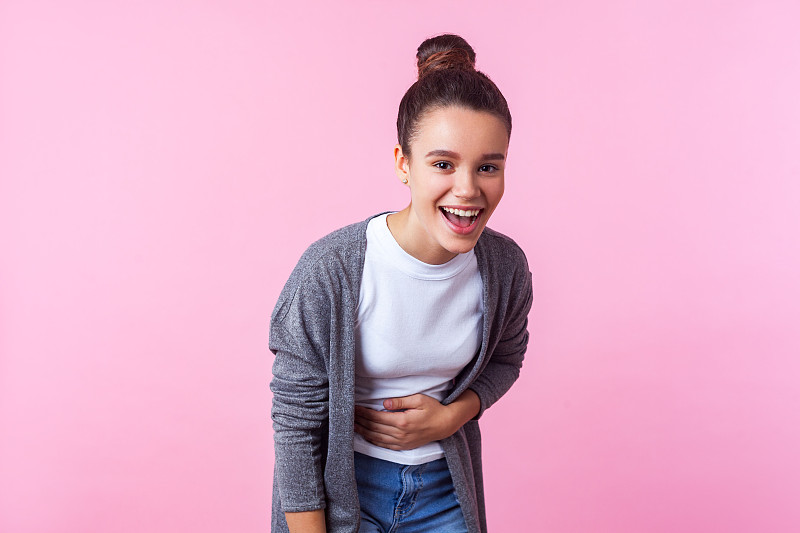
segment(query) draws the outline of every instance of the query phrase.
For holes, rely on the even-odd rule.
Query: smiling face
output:
[[[488,112],[450,106],[429,111],[419,121],[417,134],[411,143],[411,158],[406,158],[398,144],[395,148],[395,166],[398,177],[407,183],[411,191],[411,203],[406,209],[389,217],[389,227],[398,243],[404,250],[421,261],[431,264],[441,264],[473,248],[503,195],[504,187],[504,169],[508,146],[508,133],[502,121]]]

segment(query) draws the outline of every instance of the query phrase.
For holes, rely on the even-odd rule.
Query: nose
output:
[[[477,175],[471,171],[463,171],[455,174],[452,190],[453,194],[458,198],[469,199],[475,198],[481,194],[477,182]]]

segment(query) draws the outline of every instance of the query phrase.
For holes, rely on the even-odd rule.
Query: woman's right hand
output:
[[[323,508],[318,510],[302,512],[286,512],[285,516],[290,533],[326,533],[325,515]]]
[[[441,440],[453,434],[465,423],[474,417],[480,411],[480,400],[474,391],[468,389],[451,404],[446,406],[430,396],[420,394],[384,400],[384,407],[392,411],[377,411],[356,405],[354,430],[374,445],[395,450],[404,450],[413,449],[431,442]]]

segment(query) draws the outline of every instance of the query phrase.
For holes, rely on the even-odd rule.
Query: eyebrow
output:
[[[459,154],[448,150],[438,149],[437,150],[433,150],[427,153],[425,157],[437,156],[444,157],[448,157],[456,159],[460,158]],[[480,158],[483,160],[505,160],[505,156],[500,153],[489,153],[484,155]]]

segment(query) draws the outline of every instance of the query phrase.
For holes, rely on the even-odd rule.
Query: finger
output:
[[[414,441],[410,441],[399,439],[383,434],[374,432],[367,429],[362,426],[355,425],[355,431],[359,434],[366,440],[372,444],[385,448],[395,450],[407,450],[417,447]]]
[[[378,434],[385,435],[392,438],[402,438],[406,436],[406,433],[402,430],[392,425],[388,425],[366,419],[356,418],[354,423],[368,431]]]
[[[387,399],[383,401],[384,408],[393,410],[408,409],[416,408],[421,406],[423,401],[424,394],[418,393],[409,396],[392,398]]]
[[[370,443],[384,447],[393,446],[402,446],[406,444],[404,440],[395,436],[377,431],[372,430],[359,424],[355,424],[354,427],[355,432],[359,434],[366,439]]]
[[[396,427],[402,423],[402,418],[404,417],[404,413],[398,413],[366,409],[362,411],[357,409],[355,417],[359,419],[367,420],[387,425],[391,425]]]

